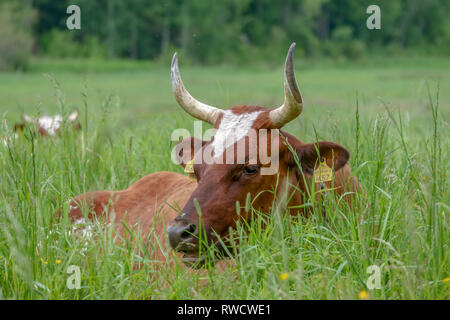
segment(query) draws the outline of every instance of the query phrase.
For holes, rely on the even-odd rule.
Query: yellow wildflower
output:
[[[443,281],[445,283],[449,282],[450,281],[450,277],[446,277],[448,278],[444,278]]]
[[[45,264],[46,265],[49,263],[42,258],[40,258],[41,263]]]
[[[279,279],[280,277],[280,280],[284,281],[288,279],[289,277],[289,273],[285,272],[281,274],[280,273]]]
[[[57,259],[55,262],[58,264],[62,263],[61,262],[61,260]]]
[[[360,291],[359,295],[359,299],[364,300],[368,299],[369,297],[369,293],[367,291],[363,290],[361,291]]]

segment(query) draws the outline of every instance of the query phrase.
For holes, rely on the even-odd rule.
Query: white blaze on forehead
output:
[[[46,131],[49,135],[53,136],[57,133],[56,132],[60,127],[62,121],[62,117],[59,115],[57,115],[53,117],[48,116],[44,116],[39,118],[38,121],[39,126]]]
[[[215,157],[222,155],[227,148],[246,136],[250,129],[251,129],[254,122],[262,111],[249,112],[240,114],[235,114],[230,110],[225,110],[219,126],[214,136],[214,139],[212,145]]]

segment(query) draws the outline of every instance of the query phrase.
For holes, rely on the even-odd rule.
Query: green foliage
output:
[[[29,28],[31,27],[33,16],[33,11],[28,8],[22,8],[12,3],[6,2],[0,4],[0,70],[22,70],[27,67],[28,59],[31,53],[32,45],[32,40]]]
[[[360,40],[354,38],[354,33],[352,28],[348,26],[343,26],[336,29],[332,32],[331,39],[326,41],[324,46],[325,52],[328,55],[335,58],[348,58],[351,60],[358,60],[362,58],[365,54],[366,48],[365,44]]]
[[[327,55],[339,59],[359,60],[371,51],[381,51],[387,48],[391,51],[397,52],[413,48],[446,55],[450,44],[450,23],[447,16],[450,9],[450,3],[445,0],[422,1],[418,0],[382,0],[375,2],[381,9],[381,30],[368,30],[366,26],[367,15],[366,10],[374,1],[346,0],[339,1],[323,0],[292,0],[279,2],[264,0],[231,0],[223,1],[193,0],[189,1],[173,0],[146,1],[142,0],[118,0],[98,1],[84,0],[68,1],[35,0],[31,3],[39,16],[33,29],[37,47],[42,54],[54,57],[97,57],[147,59],[166,59],[168,51],[177,50],[183,52],[183,57],[191,62],[212,64],[223,63],[243,64],[263,62],[271,64],[284,56],[286,48],[294,40],[298,45],[297,55],[312,57]],[[65,11],[69,4],[78,4],[81,9],[81,30],[67,30],[65,23],[68,16]]]
[[[53,58],[71,58],[75,57],[82,58],[103,58],[107,56],[107,52],[105,46],[101,44],[96,36],[88,36],[81,42],[75,40],[74,33],[54,29],[44,34],[41,40],[42,50],[44,55]]]

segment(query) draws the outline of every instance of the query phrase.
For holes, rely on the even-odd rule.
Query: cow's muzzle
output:
[[[205,266],[206,262],[213,265],[216,259],[216,254],[219,254],[223,252],[218,244],[212,241],[210,233],[207,228],[203,228],[201,234],[199,231],[200,228],[189,220],[184,214],[182,214],[174,219],[172,223],[168,226],[167,231],[170,244],[172,249],[183,254],[182,260],[188,267],[199,268]],[[213,247],[215,249],[211,252],[203,250],[200,255],[200,243],[204,244],[209,242]],[[203,238],[200,242],[199,238]]]
[[[198,253],[198,230],[197,226],[189,221],[182,215],[177,217],[167,229],[169,240],[171,246],[175,251],[182,252],[186,254],[191,254]]]

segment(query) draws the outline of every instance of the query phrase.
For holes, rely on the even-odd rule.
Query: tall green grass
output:
[[[308,121],[298,120],[288,126],[288,131],[305,141],[323,139],[335,141],[347,147],[351,152],[350,164],[364,191],[357,195],[352,207],[329,194],[325,203],[327,219],[322,216],[320,203],[309,204],[313,213],[309,218],[295,219],[276,209],[268,213],[258,212],[248,203],[238,205],[239,210],[251,211],[255,218],[247,223],[241,222],[231,236],[240,243],[231,247],[227,266],[221,269],[210,264],[203,271],[194,271],[178,265],[175,270],[160,269],[160,262],[152,260],[145,236],[133,231],[129,239],[117,244],[112,229],[98,222],[91,223],[96,240],[82,238],[72,232],[72,225],[67,221],[68,200],[75,195],[91,190],[122,190],[146,174],[163,170],[182,172],[181,168],[170,162],[171,143],[170,134],[174,128],[192,128],[191,118],[179,113],[154,113],[147,123],[126,127],[115,114],[121,103],[117,95],[107,95],[99,104],[92,97],[92,89],[86,84],[82,87],[81,122],[83,130],[80,134],[64,129],[60,138],[44,139],[28,129],[18,138],[0,146],[0,298],[31,299],[346,299],[357,299],[364,289],[372,299],[449,299],[449,282],[443,281],[449,277],[449,187],[448,183],[449,155],[448,125],[443,115],[437,87],[427,89],[425,109],[418,117],[384,101],[378,113],[361,114],[367,103],[360,92],[352,111],[335,118],[319,110],[305,110]],[[58,81],[50,76],[59,112],[66,114],[72,109]],[[381,289],[367,290],[366,283],[368,278],[367,267],[374,265],[381,267]],[[67,287],[67,268],[73,264],[81,269],[81,288],[72,290]],[[11,122],[4,120],[1,126],[2,137],[12,133]],[[59,219],[56,213],[61,207],[63,215]],[[144,255],[135,254],[138,248]],[[169,252],[166,259],[173,259]]]

